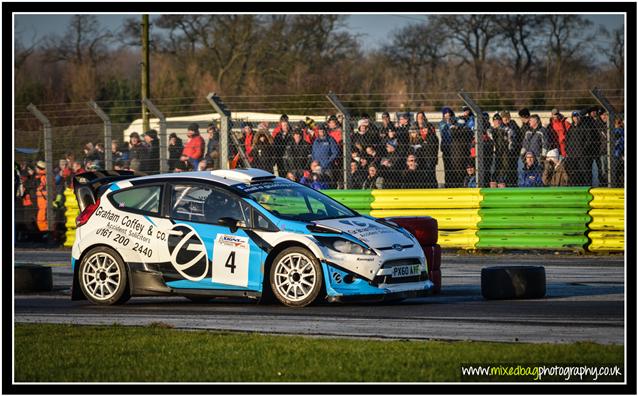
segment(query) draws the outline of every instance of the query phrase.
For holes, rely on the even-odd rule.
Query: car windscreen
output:
[[[311,221],[358,216],[356,213],[330,198],[308,187],[296,183],[275,181],[250,185],[238,185],[234,186],[271,213],[279,218],[306,222]]]

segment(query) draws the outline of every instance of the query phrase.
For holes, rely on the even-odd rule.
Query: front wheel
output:
[[[303,307],[312,303],[317,297],[321,291],[323,284],[323,277],[321,267],[318,261],[311,252],[304,248],[298,247],[290,247],[279,253],[274,260],[270,272],[270,284],[274,295],[279,301],[285,305],[293,307]]]
[[[78,278],[81,289],[84,294],[91,302],[101,305],[107,305],[120,304],[126,302],[130,297],[130,293],[128,285],[128,278],[126,268],[121,258],[113,249],[106,247],[97,247],[88,252],[80,263]]]

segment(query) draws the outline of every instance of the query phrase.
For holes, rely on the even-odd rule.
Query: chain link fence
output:
[[[470,100],[456,92],[434,96],[426,94],[359,94],[248,96],[222,98],[230,116],[217,113],[206,98],[166,98],[153,100],[154,106],[163,113],[165,122],[151,117],[149,130],[143,128],[140,101],[95,103],[108,117],[108,125],[88,103],[39,104],[38,109],[51,122],[52,148],[49,156],[56,186],[43,204],[55,206],[54,224],[47,229],[38,223],[38,190],[44,181],[41,167],[45,158],[42,126],[24,106],[15,108],[16,220],[27,240],[34,234],[58,229],[64,222],[60,197],[64,189],[70,186],[72,175],[84,171],[102,169],[129,169],[151,174],[159,173],[163,168],[173,172],[227,168],[260,168],[318,189],[385,189],[485,187],[598,186],[624,187],[624,95],[622,91],[575,91],[553,92],[551,98],[545,98],[537,92],[483,93],[466,93]],[[223,130],[228,130],[228,139],[222,136]]]

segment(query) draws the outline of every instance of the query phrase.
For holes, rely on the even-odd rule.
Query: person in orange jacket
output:
[[[185,143],[182,155],[187,156],[188,160],[191,164],[193,169],[197,169],[199,162],[204,155],[205,151],[205,143],[199,132],[199,127],[197,123],[192,123],[188,128],[187,134],[188,138],[187,142]]]
[[[47,212],[46,167],[45,161],[38,161],[36,165],[36,179],[37,183],[36,194],[37,211],[36,222],[38,229],[42,232],[48,232]]]

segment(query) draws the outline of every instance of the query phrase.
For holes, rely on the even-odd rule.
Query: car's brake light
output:
[[[77,216],[76,221],[76,227],[79,227],[85,224],[100,205],[100,201],[99,198],[96,202],[88,206]]]

